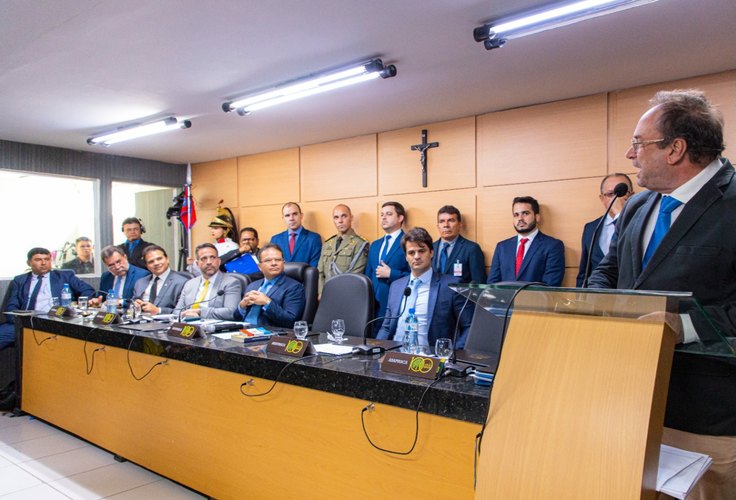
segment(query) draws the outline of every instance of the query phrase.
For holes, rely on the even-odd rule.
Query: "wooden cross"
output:
[[[428,149],[438,147],[440,143],[436,142],[428,143],[427,140],[427,129],[422,129],[422,143],[410,146],[412,151],[420,151],[420,159],[422,171],[422,187],[427,187],[427,155],[426,153]]]

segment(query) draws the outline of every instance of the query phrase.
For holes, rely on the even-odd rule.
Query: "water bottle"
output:
[[[418,321],[415,313],[415,309],[411,308],[405,322],[405,329],[403,343],[403,351],[407,353],[416,353],[418,346]]]
[[[72,294],[71,289],[68,283],[64,283],[61,293],[60,305],[64,307],[70,307],[72,300]]]
[[[117,312],[118,300],[114,290],[109,290],[108,295],[107,293],[106,308],[107,312],[115,313]]]

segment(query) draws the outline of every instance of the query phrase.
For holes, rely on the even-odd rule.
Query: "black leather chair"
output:
[[[229,276],[231,276],[239,280],[241,284],[241,296],[244,294],[247,287],[252,281],[249,275],[234,272],[232,273],[225,273]]]
[[[306,301],[305,310],[301,320],[306,321],[310,324],[313,322],[317,308],[318,298],[318,281],[319,277],[317,268],[310,266],[306,263],[294,262],[287,262],[284,266],[284,271],[286,275],[300,282],[304,285]]]
[[[321,297],[312,328],[315,331],[326,332],[331,330],[331,320],[340,318],[344,319],[346,329],[345,334],[351,336],[362,337],[366,323],[372,319],[374,307],[374,298],[371,281],[368,277],[362,274],[341,274],[333,277],[325,282]]]
[[[188,279],[192,279],[194,276],[194,274],[190,272],[186,271],[174,271],[177,273]]]

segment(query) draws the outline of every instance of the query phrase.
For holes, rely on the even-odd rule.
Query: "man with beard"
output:
[[[514,198],[512,205],[514,224],[517,236],[508,239],[498,243],[494,251],[491,268],[488,279],[489,284],[508,281],[523,282],[539,282],[551,286],[560,286],[564,275],[565,266],[564,255],[564,245],[562,241],[546,235],[537,229],[537,225],[541,220],[539,204],[537,200],[529,196]]]

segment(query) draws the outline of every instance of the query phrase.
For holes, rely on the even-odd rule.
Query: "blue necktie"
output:
[[[262,310],[262,306],[253,304],[245,317],[244,322],[254,325],[258,325],[258,320]],[[265,282],[259,287],[258,291],[267,294],[267,292],[271,287],[273,280],[271,281]]]
[[[29,310],[35,310],[36,303],[42,284],[43,279],[45,275],[40,275],[42,276],[38,276],[36,283],[34,287],[27,306],[26,309]]]
[[[444,274],[446,266],[448,257],[449,244],[445,242],[441,243],[440,260],[439,267],[438,271]]]
[[[385,261],[387,255],[390,247],[390,243],[391,235],[386,235],[384,241],[384,247],[380,257],[380,261]]]
[[[649,261],[669,229],[671,224],[671,213],[683,203],[670,196],[663,196],[661,200],[659,211],[654,230],[645,253],[642,263],[642,270],[646,267]]]

